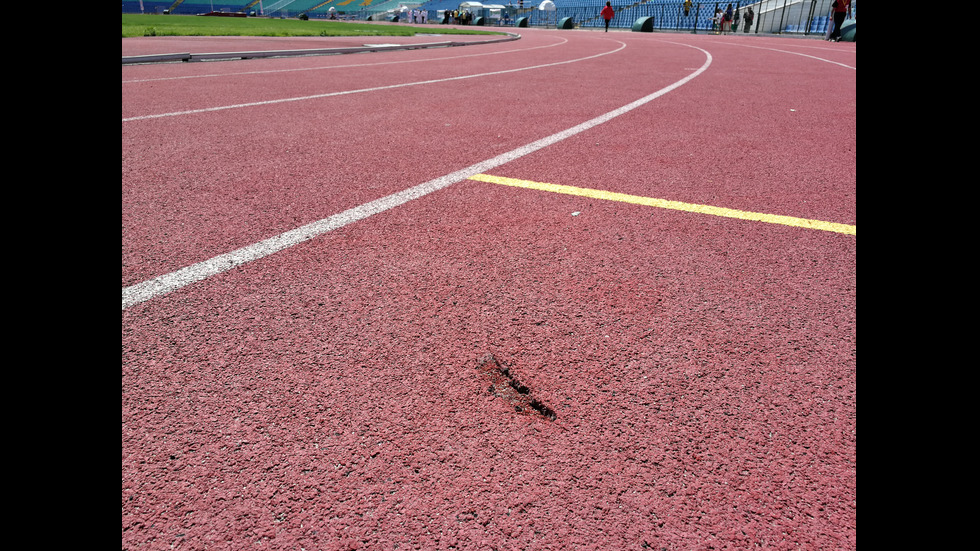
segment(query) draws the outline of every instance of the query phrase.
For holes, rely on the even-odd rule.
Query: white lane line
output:
[[[845,68],[852,69],[856,71],[856,67],[851,66],[846,64],[824,58],[798,52],[769,47],[750,45],[732,42],[726,42],[726,44],[746,47],[751,48],[768,50],[782,53],[804,57],[840,66]]]
[[[212,112],[224,110],[277,104],[289,102],[310,100],[359,93],[394,89],[422,85],[441,83],[524,71],[568,64],[597,58],[619,52],[626,47],[625,43],[620,42],[620,47],[614,50],[576,59],[519,68],[446,78],[351,90],[280,99],[230,105],[150,115],[146,115],[123,118],[122,122],[126,122],[184,115]]]
[[[500,51],[432,58],[416,58],[396,61],[313,67],[236,72],[228,73],[215,73],[196,75],[184,75],[180,76],[123,80],[123,84],[199,78],[211,78],[231,76],[242,76],[289,72],[322,70],[369,67],[396,64],[414,63],[440,61],[447,61],[459,59],[501,54],[526,52],[538,49],[550,48],[567,43],[569,39],[560,37],[560,41],[547,45]]]
[[[635,109],[680,87],[701,74],[711,65],[712,58],[709,52],[695,46],[683,45],[701,51],[706,57],[704,64],[694,72],[670,85],[631,103],[570,128],[444,176],[353,208],[262,241],[132,286],[122,288],[122,310],[132,306],[191,284],[314,238],[322,234],[358,221],[427,195],[475,175],[485,172],[595,127]]]

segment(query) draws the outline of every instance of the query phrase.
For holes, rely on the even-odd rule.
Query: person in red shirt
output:
[[[600,11],[600,15],[602,16],[605,21],[605,32],[608,32],[609,25],[610,21],[614,16],[614,11],[611,7],[611,3],[607,0],[605,7]]]
[[[832,7],[833,9],[834,27],[833,31],[828,40],[833,41],[840,41],[841,37],[841,27],[843,23],[851,14],[851,0],[835,0]]]

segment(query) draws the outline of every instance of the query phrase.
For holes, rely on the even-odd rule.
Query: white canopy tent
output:
[[[509,8],[502,4],[487,4],[477,1],[464,1],[459,4],[459,11],[468,11],[476,17],[485,17],[489,19],[498,21],[502,18],[505,11]],[[513,11],[513,5],[510,9]]]
[[[499,20],[502,18],[503,12],[506,8],[504,5],[498,4],[484,4],[483,7],[487,12],[487,17],[492,20],[498,21],[494,24],[499,24]]]
[[[544,15],[545,26],[553,24],[557,26],[556,4],[551,0],[545,0],[538,5],[538,10],[546,12]],[[552,13],[556,13],[553,17]]]

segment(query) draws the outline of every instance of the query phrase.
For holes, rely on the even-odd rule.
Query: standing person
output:
[[[748,33],[754,19],[754,13],[751,7],[749,7],[747,12],[744,17],[745,24],[744,29],[744,33]]]
[[[684,16],[689,16],[690,10],[692,6],[692,1],[690,0],[685,0],[683,4]]]
[[[721,28],[722,20],[722,12],[720,8],[716,8],[712,20],[713,30],[715,34],[719,34]]]
[[[731,27],[733,15],[733,9],[731,4],[729,3],[724,13],[723,17],[722,30],[723,34],[726,34],[731,31]]]
[[[841,37],[841,26],[846,19],[851,16],[851,0],[835,0],[832,5],[833,11],[834,29],[828,40],[833,41],[840,41]]]
[[[609,25],[611,20],[614,16],[614,11],[611,7],[611,2],[607,1],[605,5],[600,12],[600,14],[603,18],[605,22],[605,32],[608,32]]]
[[[740,15],[738,10],[737,9],[734,13],[733,19],[732,32],[737,34],[737,31],[740,20]]]

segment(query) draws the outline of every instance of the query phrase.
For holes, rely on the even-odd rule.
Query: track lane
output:
[[[632,44],[679,43],[709,47],[715,59],[710,70],[682,90],[651,103],[625,117],[610,122],[604,130],[578,136],[537,155],[525,157],[495,171],[495,175],[692,203],[848,224],[856,224],[856,95],[856,71],[812,57],[801,57],[799,62],[786,67],[787,47],[759,48],[756,41],[734,44],[717,44],[709,36],[637,37]],[[588,159],[591,170],[579,170],[579,163],[553,163],[554,158]],[[727,101],[704,99],[731,90]],[[685,124],[677,124],[678,117],[686,119]]]
[[[461,48],[451,48],[428,51],[434,55],[422,57],[417,55],[393,56],[389,60],[377,59],[386,52],[374,52],[367,56],[348,55],[328,56],[305,56],[271,59],[255,59],[246,68],[236,63],[207,63],[152,65],[130,65],[122,79],[123,85],[167,80],[180,80],[254,74],[280,74],[284,76],[300,71],[327,71],[408,63],[413,64],[444,60],[462,61],[517,52],[531,55],[539,49],[551,48],[567,43],[567,38],[552,37],[538,45],[529,45],[527,41],[511,42],[511,49]],[[328,46],[330,43],[308,44],[308,46]],[[365,46],[360,42],[346,44],[350,46]],[[399,44],[408,37],[398,37]],[[400,53],[394,50],[387,53]],[[246,45],[237,45],[240,49]],[[153,49],[158,54],[163,53]]]
[[[774,547],[855,548],[855,238],[847,236],[661,211],[465,180],[422,198],[123,312],[123,547],[189,545],[217,548],[396,548],[619,548]],[[581,134],[503,165],[492,172],[561,183],[602,181],[619,190],[671,191],[688,199],[727,193],[764,206],[784,192],[808,195],[806,180],[792,185],[761,170],[751,175],[769,184],[761,188],[724,174],[731,189],[692,177],[669,179],[669,163],[634,161],[687,136],[720,160],[730,140],[720,100],[742,83],[765,91],[776,84],[747,80],[737,67],[745,58],[711,45],[712,68],[678,90]],[[649,58],[648,63],[570,73],[570,93],[546,95],[520,118],[522,127],[459,115],[448,119],[465,128],[448,143],[474,158],[494,144],[485,131],[510,129],[503,143],[542,128],[567,127],[569,118],[596,111],[672,74]],[[508,363],[536,396],[557,411],[556,422],[519,414],[488,392],[475,361],[489,350]],[[431,169],[413,150],[391,168],[371,165],[402,184]],[[254,199],[256,210],[275,211],[287,203],[268,190]],[[425,136],[426,119],[406,108],[398,122]],[[281,160],[304,144],[283,125]],[[302,170],[276,181],[301,198]],[[228,209],[228,225],[209,234],[218,240],[243,230]],[[541,81],[503,83],[496,91],[542,88]],[[842,187],[823,204],[851,201],[853,190]],[[770,159],[771,170],[790,173],[788,156]],[[407,104],[439,105],[419,90]],[[757,127],[768,131],[793,122],[785,116]],[[615,167],[630,160],[628,175]],[[194,219],[171,209],[183,223]],[[779,107],[775,91],[765,101]],[[586,87],[585,77],[605,86]],[[227,132],[211,134],[221,144]]]
[[[131,284],[235,249],[512,150],[615,108],[690,74],[689,61],[679,61],[673,71],[663,72],[644,86],[623,86],[612,92],[602,85],[612,76],[602,66],[574,68],[575,83],[558,96],[539,92],[550,80],[585,62],[542,68],[548,75],[530,76],[522,72],[516,83],[508,72],[470,81],[440,82],[441,96],[427,89],[384,90],[371,93],[340,117],[335,115],[352,103],[344,98],[332,98],[339,106],[324,110],[290,103],[263,108],[257,113],[247,108],[197,115],[186,121],[153,120],[124,122],[123,141],[141,154],[132,162],[124,161],[124,200],[133,204],[133,212],[124,212],[124,224],[144,224],[149,235],[140,240],[140,231],[126,230],[124,234],[138,238],[124,253],[124,280]],[[465,98],[491,92],[505,108],[486,113],[478,106],[443,98]],[[607,39],[586,39],[590,56],[622,49],[622,42]],[[182,159],[179,164],[159,166],[160,158]],[[258,203],[271,200],[281,205],[277,208]],[[249,154],[250,147],[261,148],[262,154]],[[198,228],[207,222],[212,229],[204,232]],[[576,104],[571,99],[584,96],[588,99]],[[411,125],[399,124],[402,118],[413,121]],[[269,227],[269,217],[280,219]],[[129,275],[130,265],[138,271]],[[247,219],[245,226],[234,222]],[[186,241],[187,247],[173,246]]]
[[[564,38],[544,35],[536,39],[449,49],[381,52],[370,54],[370,62],[363,56],[320,56],[270,60],[264,59],[233,62],[185,64],[193,67],[183,70],[184,75],[195,79],[180,78],[165,66],[151,72],[143,66],[141,74],[127,77],[123,84],[133,89],[131,96],[147,102],[157,98],[166,102],[156,105],[151,103],[129,108],[124,105],[124,121],[130,118],[210,106],[218,100],[227,104],[243,104],[258,101],[286,101],[291,98],[377,87],[407,85],[450,78],[464,78],[497,71],[506,71],[563,62],[573,62],[575,58],[602,54],[601,50],[585,48],[571,53]],[[153,85],[154,93],[147,97],[140,96],[138,88],[143,84]],[[223,71],[201,71],[199,65],[223,65]],[[480,70],[475,72],[470,60],[491,56],[491,60],[480,59]],[[155,74],[162,74],[165,70],[169,76],[164,80],[151,78]],[[269,79],[270,74],[280,74],[283,78]],[[387,65],[391,71],[377,70]],[[275,67],[277,72],[270,73],[269,67]],[[174,109],[174,105],[187,107]]]

